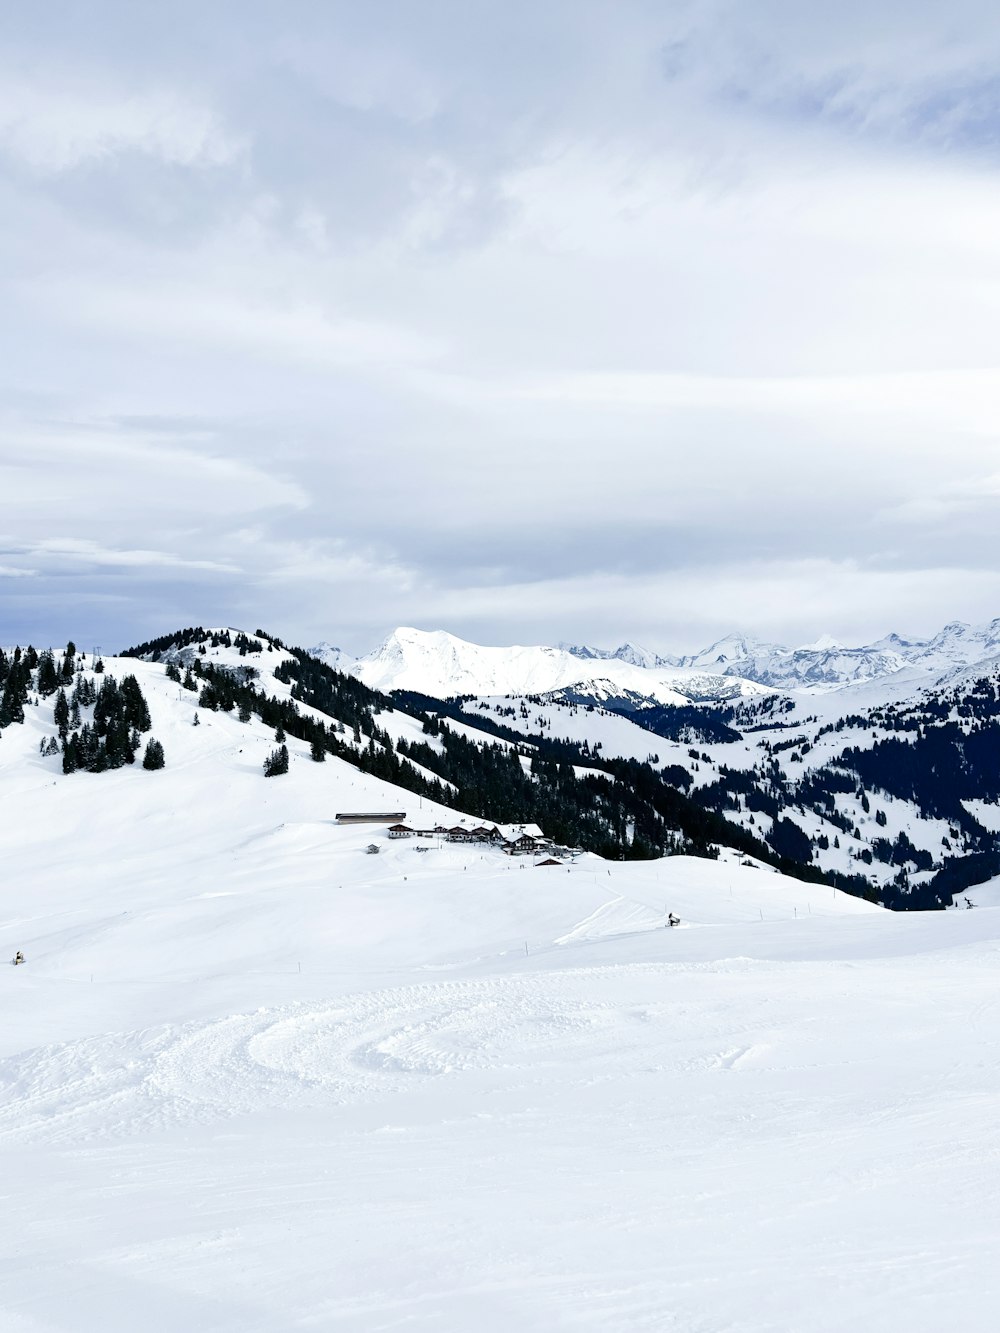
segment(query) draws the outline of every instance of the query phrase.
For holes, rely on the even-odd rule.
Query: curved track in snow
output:
[[[235,1015],[210,1022],[99,1037],[30,1051],[0,1063],[0,1141],[67,1143],[124,1136],[186,1122],[204,1122],[276,1107],[329,1107],[382,1099],[427,1080],[474,1072],[504,1083],[530,1081],[546,1067],[572,1060],[577,1068],[599,1071],[640,1044],[647,1057],[711,1069],[726,1055],[718,1045],[695,1056],[676,1048],[673,1022],[679,1015],[676,1005],[656,1002],[657,974],[665,980],[679,969],[643,964],[530,975],[429,983],[350,996],[329,1005],[302,1004]],[[719,1034],[733,1035],[732,1015],[719,1015]]]

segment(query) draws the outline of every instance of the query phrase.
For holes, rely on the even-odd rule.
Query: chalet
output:
[[[554,858],[550,857],[537,863],[536,864],[536,868],[547,866],[561,866],[562,862]]]
[[[532,854],[538,849],[537,841],[533,838],[527,835],[521,835],[506,844],[505,850],[508,855],[516,856]]]
[[[389,839],[394,839],[405,838],[414,836],[416,831],[403,823],[397,823],[390,826],[387,830]]]
[[[472,831],[468,826],[462,825],[456,825],[446,830],[446,836],[449,842],[458,842],[465,843],[473,841]]]
[[[528,854],[549,849],[551,844],[537,824],[523,824],[509,825],[490,823],[470,825],[464,822],[448,828],[437,827],[434,832],[441,832],[450,842],[497,846],[512,855]]]

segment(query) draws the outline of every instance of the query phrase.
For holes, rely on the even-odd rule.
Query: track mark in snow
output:
[[[33,1051],[0,1063],[0,1142],[71,1142],[133,1134],[175,1123],[206,1122],[268,1108],[289,1107],[317,1108],[379,1100],[426,1080],[469,1072],[519,1074],[569,1059],[584,1078],[595,1061],[601,1068],[630,1046],[665,1046],[667,1063],[683,1066],[672,1023],[683,1018],[649,1004],[650,968],[590,968],[546,976],[523,975],[425,984],[352,996],[328,1006],[302,1005],[235,1015],[209,1023],[102,1037]],[[750,1046],[732,1052],[731,1066],[750,1055]]]
[[[715,1057],[714,1063],[716,1068],[728,1070],[736,1069],[746,1062],[751,1061],[766,1052],[769,1048],[763,1045],[753,1045],[737,1048],[721,1053]]]

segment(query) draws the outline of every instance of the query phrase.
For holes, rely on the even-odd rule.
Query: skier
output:
[[[668,916],[668,926],[672,928],[678,926],[680,922],[680,918],[676,916],[673,912],[670,912]]]
[[[14,957],[13,962],[14,965],[24,964],[25,960],[22,950],[17,950]]]

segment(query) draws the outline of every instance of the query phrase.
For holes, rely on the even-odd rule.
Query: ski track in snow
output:
[[[749,1045],[709,1051],[694,1058],[666,1053],[677,1014],[650,1001],[657,974],[666,977],[672,969],[641,965],[423,984],[347,997],[327,1006],[299,1005],[225,1017],[217,1021],[93,1038],[29,1051],[0,1062],[0,1143],[76,1144],[95,1139],[119,1138],[190,1122],[204,1123],[268,1108],[337,1106],[392,1097],[420,1081],[470,1072],[531,1081],[540,1067],[558,1062],[599,1070],[604,1062],[641,1047],[650,1056],[673,1061],[678,1070],[732,1069],[750,1061],[757,1047]],[[732,1033],[731,1014],[720,1019],[720,1033]]]

